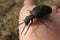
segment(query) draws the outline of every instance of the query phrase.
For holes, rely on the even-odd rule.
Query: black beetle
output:
[[[23,21],[20,25],[24,23],[26,24],[25,25],[21,33],[22,34],[26,26],[29,24],[28,28],[27,29],[27,30],[24,35],[26,35],[27,32],[30,26],[33,22],[34,17],[35,18],[40,21],[45,25],[43,21],[38,18],[41,18],[46,17],[48,15],[52,13],[52,8],[50,6],[46,5],[42,5],[40,6],[36,6],[35,9],[34,7],[32,11],[30,11],[31,14],[27,16],[26,17],[24,21],[24,22]],[[30,22],[31,20],[31,24]]]

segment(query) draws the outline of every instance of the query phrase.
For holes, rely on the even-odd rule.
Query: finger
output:
[[[58,10],[58,14],[60,15],[60,7]]]
[[[56,5],[52,5],[51,7],[52,9],[52,13],[55,14],[58,12],[58,9]]]

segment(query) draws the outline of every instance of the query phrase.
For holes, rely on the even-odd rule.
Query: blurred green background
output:
[[[25,0],[0,0],[0,40],[19,40],[19,33],[18,35],[19,31],[17,27],[18,27],[19,14],[19,12],[22,6],[23,6],[23,1]],[[55,4],[54,5],[60,6],[59,3],[60,5],[60,0],[34,0],[34,1],[36,4],[37,5],[46,4],[51,5]]]

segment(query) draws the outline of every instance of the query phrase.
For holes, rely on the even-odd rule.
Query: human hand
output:
[[[24,26],[26,26],[23,24],[22,25],[19,25],[19,34],[20,34],[20,38],[21,40],[28,40],[29,39],[30,40],[31,39],[31,40],[40,40],[41,39],[41,40],[48,40],[50,38],[50,40],[52,40],[52,38],[55,39],[56,38],[56,39],[59,39],[58,33],[59,33],[59,30],[60,30],[60,15],[59,15],[60,13],[58,13],[59,10],[56,12],[57,9],[54,8],[54,6],[52,6],[53,11],[52,11],[54,13],[50,14],[50,16],[48,18],[51,19],[53,22],[50,22],[50,21],[44,19],[43,22],[48,26],[48,29],[46,29],[45,25],[42,24],[41,22],[39,22],[38,20],[36,21],[36,19],[34,19],[35,21],[29,29],[28,33],[26,34],[26,36],[23,36],[21,35],[21,31],[22,31]],[[37,5],[29,5],[29,6],[23,6],[20,12],[20,15],[19,15],[19,23],[22,23],[26,16],[30,15],[30,12],[28,10],[31,10],[32,11],[33,8]],[[26,29],[24,31],[26,31]],[[51,38],[51,36],[53,37]],[[24,33],[23,34],[24,35]],[[50,35],[52,35],[50,36]],[[57,36],[55,37],[55,36]],[[25,37],[27,37],[25,38]],[[33,38],[33,37],[35,37]],[[57,33],[57,34],[56,33]],[[48,38],[47,38],[48,37]],[[57,37],[58,37],[58,38]]]

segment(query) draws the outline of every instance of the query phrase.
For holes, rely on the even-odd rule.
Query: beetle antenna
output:
[[[23,32],[26,26],[27,25],[25,25],[21,33],[21,36]]]
[[[31,22],[28,27],[24,35],[25,36],[29,29],[31,24],[33,23]]]
[[[25,36],[28,31],[30,26],[29,26],[26,31],[24,35]]]

